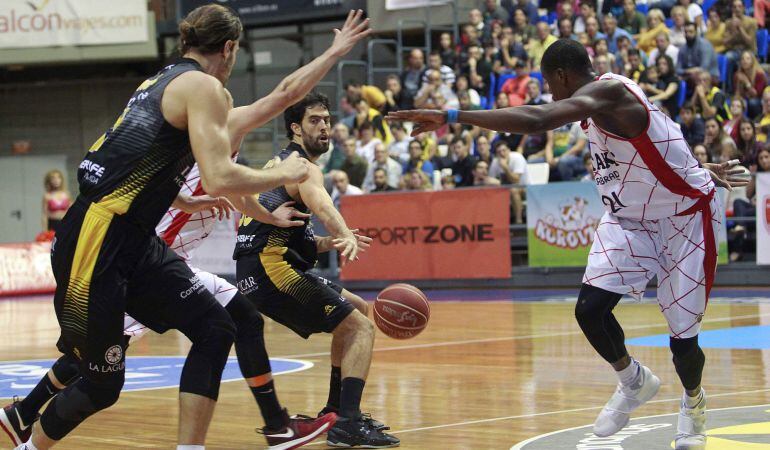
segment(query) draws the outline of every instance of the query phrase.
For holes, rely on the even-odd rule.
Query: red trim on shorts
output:
[[[171,246],[181,230],[188,222],[191,216],[191,213],[186,213],[180,210],[178,214],[173,218],[171,223],[166,230],[163,231],[161,237],[167,245]],[[193,196],[204,195],[205,193],[202,187],[202,182],[199,181],[192,195]]]

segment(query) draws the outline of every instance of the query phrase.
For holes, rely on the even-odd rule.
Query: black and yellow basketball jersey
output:
[[[133,94],[124,110],[113,126],[93,144],[79,167],[78,178],[81,195],[146,230],[152,231],[176,197],[187,173],[194,163],[188,132],[174,127],[164,119],[161,109],[162,95],[169,82],[185,72],[202,69],[196,61],[186,58],[177,63],[167,66],[154,76],[143,82]]]
[[[313,267],[317,260],[317,249],[311,222],[306,218],[304,226],[285,228],[259,222],[249,217],[242,217],[239,227],[234,254],[236,260],[249,255],[268,255],[279,256],[293,267],[300,270],[307,270]],[[259,194],[258,200],[268,211],[272,212],[285,202],[294,201],[285,188],[281,186],[265,193]],[[297,151],[301,157],[307,158],[307,155],[300,145],[291,142],[279,155],[282,160],[289,156],[292,152]],[[305,213],[310,213],[309,209],[300,202],[296,202],[294,208]]]

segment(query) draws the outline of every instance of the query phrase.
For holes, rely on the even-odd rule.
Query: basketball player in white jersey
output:
[[[299,447],[311,441],[331,427],[336,419],[335,413],[326,414],[316,419],[289,417],[277,399],[263,336],[263,319],[254,306],[229,281],[189,265],[193,252],[210,233],[216,222],[236,208],[253,219],[281,227],[302,226],[309,216],[296,210],[287,202],[271,213],[262,207],[255,196],[223,198],[213,198],[205,194],[197,163],[187,175],[177,198],[156,227],[156,232],[190,267],[197,279],[193,286],[203,285],[229,313],[237,326],[236,347],[240,368],[256,400],[265,421],[265,426],[261,431],[267,440],[270,449],[287,450]],[[227,122],[233,161],[236,157],[243,139],[248,132],[264,124],[304,97],[355,44],[369,35],[368,20],[363,19],[361,10],[351,12],[341,30],[335,30],[336,37],[329,49],[322,55],[285,78],[271,94],[247,106],[233,108],[232,98],[226,90],[231,107]],[[16,446],[29,440],[31,425],[38,417],[38,410],[62,389],[80,377],[77,364],[66,355],[59,359],[28,396],[23,401],[16,401],[0,411],[0,427]],[[124,334],[136,340],[150,330],[126,314]],[[324,241],[323,248],[333,248],[335,244],[331,238],[317,238]],[[359,236],[359,245],[365,249],[371,239]]]
[[[727,187],[742,185],[746,180],[736,176],[743,170],[730,168],[731,164],[701,166],[694,158],[675,122],[650,103],[636,83],[624,77],[609,73],[597,78],[584,47],[576,41],[561,39],[550,46],[543,56],[541,68],[556,101],[549,104],[484,111],[406,111],[390,113],[388,119],[415,122],[413,135],[437,129],[447,123],[459,122],[502,132],[538,134],[578,120],[589,137],[594,179],[606,211],[596,231],[576,308],[576,317],[584,333],[594,348],[615,369],[620,382],[616,391],[599,415],[594,425],[594,434],[604,437],[616,433],[628,423],[630,413],[657,394],[660,381],[650,370],[629,356],[625,347],[623,331],[611,311],[625,293],[640,300],[647,284],[654,276],[658,277],[658,303],[668,323],[674,365],[684,388],[675,440],[677,449],[705,449],[705,394],[700,386],[705,357],[698,344],[698,334],[715,273],[717,253],[717,231],[720,225],[721,209],[714,192],[715,184]]]

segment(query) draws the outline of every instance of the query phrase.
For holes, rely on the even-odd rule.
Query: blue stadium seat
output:
[[[541,89],[542,89],[544,82],[543,76],[541,72],[531,72],[530,75],[531,78],[537,79],[540,83],[540,85]]]
[[[481,96],[480,99],[480,109],[484,110],[489,109],[488,106],[488,97]]]
[[[761,61],[766,61],[768,54],[768,30],[763,28],[758,30],[756,35],[757,41],[757,54]]]
[[[708,11],[713,5],[717,3],[717,0],[704,0],[702,6],[703,12],[704,10],[704,15],[708,16]]]
[[[489,86],[487,97],[487,101],[488,109],[492,109],[494,106],[495,95],[496,83],[496,76],[493,71],[490,75]]]
[[[494,93],[495,97],[500,91],[504,83],[509,79],[515,78],[516,74],[515,73],[511,74],[510,73],[508,74],[504,73],[499,75],[495,89]]]
[[[720,82],[724,85],[727,79],[727,57],[723,54],[718,54],[717,57],[718,66],[719,70],[719,74]]]
[[[753,0],[743,0],[745,8],[745,14],[749,16],[753,16]]]
[[[687,85],[686,81],[682,80],[681,80],[679,84],[679,87],[677,93],[677,99],[678,107],[681,108],[684,104],[686,100],[686,95]]]
[[[643,13],[641,14],[647,15],[649,8],[647,4],[645,3],[637,3],[636,5],[636,9],[637,11]],[[715,1],[717,0],[713,0]]]
[[[666,18],[665,21],[665,25],[670,29],[674,27],[674,23],[673,19],[669,18]]]

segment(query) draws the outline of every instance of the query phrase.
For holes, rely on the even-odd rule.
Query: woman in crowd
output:
[[[753,117],[761,112],[761,96],[767,84],[766,74],[762,69],[753,52],[747,50],[742,52],[739,63],[739,66],[734,75],[733,80],[733,85],[735,89],[735,95],[747,99],[747,109],[749,117]]]
[[[51,170],[45,175],[44,182],[45,191],[42,204],[43,208],[42,217],[43,221],[42,226],[44,231],[55,231],[72,203],[71,196],[65,186],[64,178],[62,172],[58,170]]]
[[[712,162],[712,158],[704,144],[696,144],[692,150],[694,156],[698,161],[701,165]]]
[[[664,13],[659,9],[654,8],[648,11],[647,24],[648,22],[648,30],[636,36],[637,48],[647,53],[653,50],[656,46],[656,38],[659,33],[664,33],[668,34],[669,30],[666,26]]]
[[[745,117],[742,117],[739,122],[738,127],[739,132],[736,140],[737,152],[740,156],[741,164],[748,167],[756,163],[756,158],[758,151],[758,146],[756,138],[756,132],[754,122]]]
[[[730,136],[735,141],[737,141],[739,134],[739,122],[744,117],[745,107],[745,100],[739,96],[733,96],[730,103],[730,112],[733,117],[725,121],[722,125],[724,132]]]
[[[737,149],[734,142],[730,136],[726,134],[715,117],[712,117],[705,120],[705,133],[704,144],[710,156],[715,163],[719,163],[727,161],[734,158],[737,154]]]

